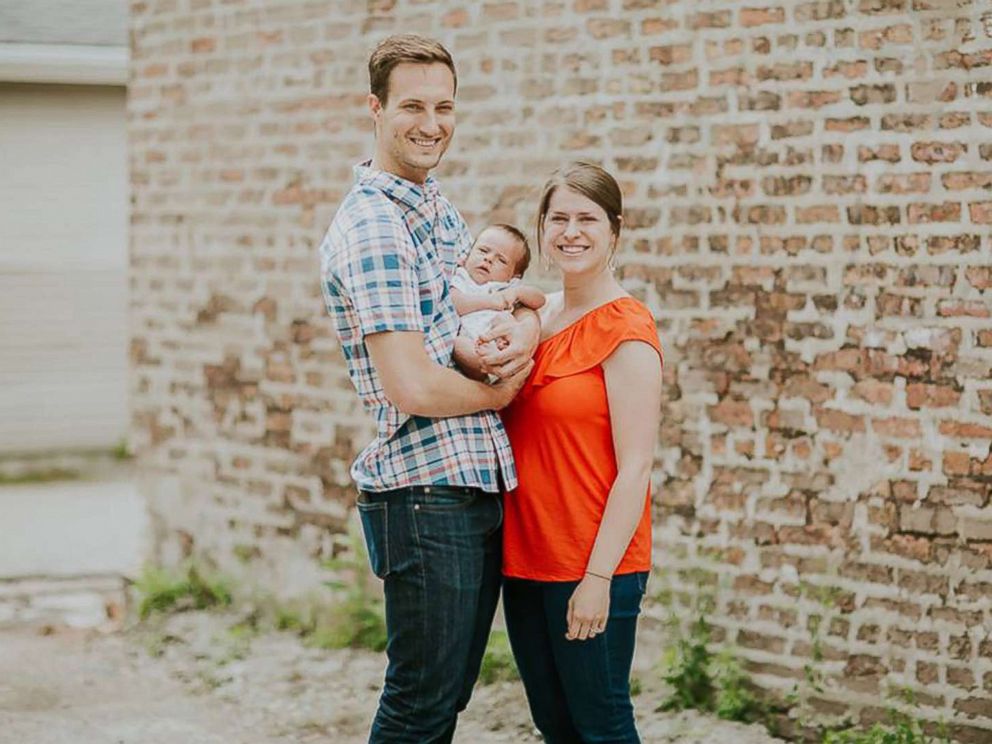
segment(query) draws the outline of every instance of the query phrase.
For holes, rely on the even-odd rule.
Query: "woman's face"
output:
[[[608,217],[604,209],[587,197],[567,187],[562,186],[555,189],[550,198],[547,212],[544,218],[541,249],[565,275],[597,274],[605,269],[612,254],[616,239],[612,231]]]

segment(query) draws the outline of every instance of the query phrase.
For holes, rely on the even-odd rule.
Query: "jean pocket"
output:
[[[390,568],[389,564],[388,535],[388,505],[384,503],[366,503],[359,501],[357,505],[367,548],[369,562],[371,569],[376,576],[383,579],[388,575]]]
[[[438,488],[432,488],[431,492],[418,495],[415,502],[416,508],[427,511],[450,511],[464,508],[476,501],[479,496],[479,491],[445,490]]]

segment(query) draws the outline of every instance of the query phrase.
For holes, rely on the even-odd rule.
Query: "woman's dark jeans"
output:
[[[471,488],[434,486],[408,488],[382,493],[360,495],[358,505],[372,569],[384,581],[387,633],[387,667],[384,687],[368,741],[387,744],[451,742],[458,713],[466,707],[479,672],[499,595],[501,580],[501,546],[502,508],[501,497]]]
[[[533,720],[548,744],[636,743],[640,741],[636,730],[630,696],[629,679],[635,644],[636,625],[648,573],[641,572],[614,576],[611,585],[609,618],[605,632],[585,641],[565,639],[567,604],[578,582],[541,582],[508,578],[504,580],[503,599],[508,635],[527,695]]]

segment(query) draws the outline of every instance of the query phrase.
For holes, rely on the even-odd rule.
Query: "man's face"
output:
[[[449,68],[443,64],[400,63],[390,72],[387,101],[384,107],[378,97],[370,94],[368,99],[369,109],[376,126],[376,153],[373,164],[380,169],[417,183],[423,183],[431,169],[436,167],[449,144],[455,128],[454,95],[454,78]]]

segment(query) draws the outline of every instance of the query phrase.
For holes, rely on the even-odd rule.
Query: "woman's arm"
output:
[[[480,310],[500,310],[505,309],[506,302],[498,293],[494,295],[476,294],[470,294],[454,288],[450,288],[451,295],[457,314],[461,316]]]
[[[546,299],[544,293],[535,286],[523,284],[519,284],[502,291],[510,300],[509,304],[511,307],[518,304],[536,311],[545,304]]]
[[[643,515],[660,421],[662,374],[661,360],[656,350],[645,342],[629,341],[621,344],[603,363],[613,440],[618,469],[587,566],[587,573],[574,592],[569,605],[568,638],[584,640],[591,631],[602,632],[608,616],[610,579],[625,553]]]

